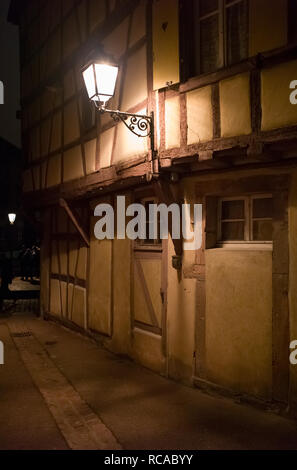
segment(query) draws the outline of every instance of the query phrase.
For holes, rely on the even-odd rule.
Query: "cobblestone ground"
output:
[[[40,318],[20,312],[0,317],[0,338],[4,345],[4,365],[0,365],[0,449],[202,449],[297,449],[297,425],[295,421],[222,398],[207,395],[195,389],[189,388],[161,377],[124,358],[114,355],[103,349],[91,340],[51,322],[47,322]]]

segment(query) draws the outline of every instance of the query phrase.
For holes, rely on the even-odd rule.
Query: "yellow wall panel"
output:
[[[55,274],[59,274],[60,269],[59,267],[59,263],[57,246],[57,242],[58,241],[54,240],[51,245],[51,273]]]
[[[66,100],[72,96],[73,96],[75,92],[75,88],[74,73],[72,69],[71,69],[65,74],[64,79],[64,99]]]
[[[31,159],[34,160],[39,159],[41,155],[40,154],[40,131],[39,127],[36,127],[32,129],[30,136],[30,143]]]
[[[55,279],[51,279],[51,287],[50,308],[50,313],[57,316],[61,316],[61,302],[60,285],[59,280]]]
[[[295,125],[297,124],[297,106],[290,103],[289,97],[292,90],[289,89],[289,85],[292,80],[297,79],[297,61],[292,61],[281,64],[270,69],[264,69],[261,76],[262,80],[261,92],[262,100],[262,130],[268,130],[280,127]]]
[[[83,328],[85,327],[86,307],[86,291],[85,289],[78,286],[74,287],[73,301],[72,310],[72,314],[71,319],[74,323]]]
[[[104,52],[110,56],[115,60],[117,60],[125,53],[127,48],[128,30],[129,21],[128,16],[122,23],[111,32],[111,34],[106,37],[102,42],[104,48]]]
[[[250,0],[249,19],[250,28],[249,41],[249,55],[255,55],[258,53],[287,45],[287,0]]]
[[[97,240],[94,235],[94,224],[96,220],[93,216],[91,219],[91,234],[90,257],[89,293],[88,303],[89,307],[89,318],[88,322],[89,328],[105,334],[111,334],[111,283],[112,261],[112,240]]]
[[[85,151],[86,169],[87,174],[89,174],[95,171],[96,169],[96,147],[97,139],[93,139],[87,142],[86,142],[84,147]]]
[[[75,140],[79,138],[80,134],[79,124],[78,111],[76,100],[73,100],[65,106],[64,111],[64,144],[66,145]]]
[[[90,0],[89,8],[89,12],[90,30],[92,31],[101,23],[105,20],[106,11],[105,10],[105,2],[103,1],[94,0]]]
[[[43,156],[48,155],[50,147],[49,148],[50,138],[50,129],[51,125],[50,118],[49,118],[42,122],[41,127],[41,156]]]
[[[170,98],[165,101],[165,142],[166,148],[172,148],[180,146],[180,99],[178,95],[174,97]]]
[[[155,90],[166,86],[167,82],[178,83],[180,79],[179,76],[179,43],[178,10],[178,0],[154,0],[153,5],[153,86]]]
[[[140,138],[136,136],[131,132],[127,129],[123,123],[118,125],[118,127],[114,155],[114,161],[111,163],[117,163],[123,161],[140,156],[144,155],[148,150],[148,143],[146,138]],[[144,115],[145,111],[144,110],[139,113]]]
[[[60,154],[50,158],[48,162],[47,179],[47,187],[49,187],[57,185],[61,183],[61,158]]]
[[[111,164],[111,156],[114,137],[115,131],[115,127],[113,127],[100,134],[100,168],[104,168],[110,166]]]
[[[86,247],[81,247],[78,254],[78,259],[76,276],[80,279],[86,280],[87,274],[87,255],[88,251]]]
[[[46,173],[47,165],[47,161],[46,161],[42,163],[41,168],[42,173],[41,180],[41,189],[45,189],[46,185]]]
[[[127,61],[127,67],[124,80],[123,95],[122,103],[120,103],[121,108],[127,111],[132,107],[140,103],[147,98],[147,68],[146,49],[146,45],[129,57]]]
[[[297,340],[297,292],[296,288],[297,278],[297,173],[295,169],[291,182],[289,197],[289,245],[290,253],[289,276],[289,300],[290,322],[290,341]],[[293,405],[297,410],[297,369],[296,365],[290,365],[290,397]]]
[[[78,244],[77,242],[72,240],[72,241],[69,242],[69,275],[75,278],[76,270],[78,255]]]
[[[129,43],[129,47],[133,46],[136,42],[140,40],[146,33],[146,2],[145,0],[141,0],[141,1],[138,7],[134,10],[133,15],[132,25],[130,34]]]
[[[79,43],[79,36],[76,22],[75,13],[72,13],[66,20],[63,26],[63,55],[65,59],[68,56],[78,47]]]
[[[50,152],[52,152],[60,148],[61,146],[61,140],[62,128],[61,130],[62,122],[61,111],[60,111],[56,113],[51,117],[52,122],[51,125],[52,126],[51,133]]]
[[[63,157],[64,159],[64,169],[63,180],[66,181],[82,177],[83,175],[83,167],[81,150],[81,146],[79,145],[65,152]]]
[[[233,251],[221,249],[206,250],[206,357],[207,377],[211,381],[227,388],[267,399],[271,399],[272,375],[272,251]],[[216,286],[215,295],[212,286]]]
[[[63,275],[67,275],[67,257],[68,259],[67,250],[67,244],[66,240],[60,240],[59,243],[59,250],[60,268],[60,274]]]
[[[133,332],[132,343],[133,353],[133,358],[138,362],[151,369],[159,373],[164,372],[165,368],[165,359],[162,352],[162,340],[161,336],[136,328],[134,328]]]
[[[219,85],[220,89],[220,102],[221,124],[221,133],[222,137],[251,134],[251,120],[250,97],[250,90],[249,73],[244,73],[246,74],[237,75],[228,79],[221,81]]]
[[[60,284],[61,291],[62,309],[62,316],[66,317],[67,307],[67,283],[63,281],[61,281]]]
[[[205,141],[211,140],[213,136],[213,121],[211,97],[211,85],[206,87],[200,88],[187,93],[186,97],[187,103],[187,123],[188,127],[187,138],[187,142],[189,145]]]

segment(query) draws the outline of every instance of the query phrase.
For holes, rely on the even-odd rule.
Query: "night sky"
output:
[[[17,27],[7,22],[7,14],[10,0],[0,0],[0,79],[4,85],[4,105],[0,105],[0,136],[17,146],[20,147],[20,121],[16,119],[16,112],[20,107],[20,96],[19,89],[20,85],[19,68],[19,56],[18,31]]]

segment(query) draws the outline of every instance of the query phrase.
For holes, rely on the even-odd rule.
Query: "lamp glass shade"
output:
[[[16,214],[14,213],[10,213],[9,212],[8,217],[10,224],[13,224],[14,223],[16,218]]]
[[[118,73],[118,67],[107,64],[95,62],[87,67],[83,72],[83,76],[85,83],[88,95],[90,100],[98,101],[104,104],[114,95],[115,86]]]

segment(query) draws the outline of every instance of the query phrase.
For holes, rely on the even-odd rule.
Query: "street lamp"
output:
[[[150,137],[150,148],[153,154],[154,152],[154,117],[153,112],[148,115],[144,115],[124,112],[117,110],[112,110],[105,108],[106,104],[114,94],[115,87],[118,73],[118,67],[117,65],[95,60],[83,67],[82,72],[89,99],[93,102],[100,113],[109,113],[115,122],[122,121],[129,130],[139,137]]]
[[[11,225],[13,225],[15,221],[16,217],[16,214],[14,213],[9,213],[8,216],[9,221]]]

